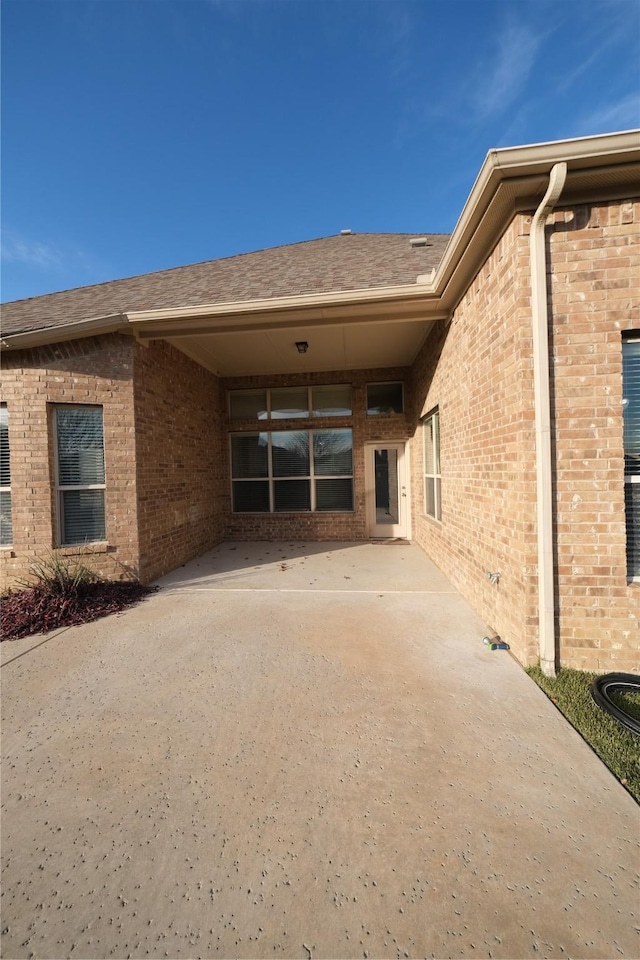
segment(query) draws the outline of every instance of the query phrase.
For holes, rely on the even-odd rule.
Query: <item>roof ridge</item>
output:
[[[333,234],[300,241],[295,241],[270,247],[263,247],[226,256],[197,261],[180,265],[106,280],[91,284],[86,284],[10,301],[4,301],[1,305],[10,305],[25,304],[31,301],[54,296],[71,293],[81,290],[92,290],[96,288],[127,281],[156,276],[162,274],[169,274],[177,271],[214,263],[219,263],[261,253],[272,252],[293,247],[298,247],[333,239],[344,241],[348,237],[358,236],[377,237],[449,237],[450,233],[401,232],[354,231],[348,234]]]

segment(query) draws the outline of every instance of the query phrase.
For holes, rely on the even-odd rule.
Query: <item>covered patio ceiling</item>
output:
[[[325,297],[307,298],[303,304],[295,298],[282,298],[276,303],[216,304],[208,314],[206,310],[153,311],[128,315],[139,341],[165,339],[203,366],[222,377],[230,377],[408,366],[412,363],[435,323],[449,317],[429,296],[420,296],[416,288],[411,289],[412,297],[406,298],[406,287],[401,297],[388,296],[371,303],[369,291],[366,301],[351,295],[347,302],[328,302]],[[309,349],[305,353],[298,352],[297,342],[307,343]]]

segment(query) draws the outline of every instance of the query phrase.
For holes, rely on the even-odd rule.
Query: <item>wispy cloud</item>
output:
[[[606,104],[593,111],[582,118],[574,131],[574,135],[584,135],[610,132],[640,127],[640,92],[628,95],[617,101]]]
[[[533,69],[540,41],[540,36],[528,26],[522,23],[509,22],[505,25],[496,40],[496,51],[489,66],[483,65],[478,74],[470,100],[474,110],[476,120],[484,121],[506,110],[521,94]]]
[[[581,57],[570,70],[556,80],[556,89],[563,94],[572,87],[604,57],[611,54],[613,48],[620,47],[620,55],[624,56],[624,47],[630,38],[637,37],[638,29],[638,8],[635,2],[624,0],[610,0],[606,3],[606,18],[607,30],[602,30],[602,17],[593,15],[594,11],[587,6],[570,8],[571,23],[566,23],[560,29],[572,28],[575,36],[584,50]],[[598,4],[595,8],[601,12],[605,9],[603,4]]]
[[[40,288],[54,286],[58,289],[96,282],[113,275],[113,266],[67,239],[45,240],[35,240],[8,228],[3,228],[0,246],[0,259],[2,266],[2,289],[3,299],[15,299],[32,293],[22,294],[22,281],[28,277],[27,290],[31,287],[43,293]]]
[[[57,269],[64,266],[64,257],[59,247],[54,244],[24,239],[5,229],[3,232],[0,247],[0,255],[3,263],[20,263],[48,270]]]

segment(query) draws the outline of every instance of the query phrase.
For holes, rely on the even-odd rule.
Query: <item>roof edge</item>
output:
[[[127,316],[123,314],[113,314],[87,320],[75,321],[54,327],[47,327],[3,336],[0,341],[1,349],[10,350],[25,349],[65,341],[114,332],[124,332],[129,325]],[[55,335],[60,332],[64,332],[63,338]]]
[[[524,197],[533,196],[540,185],[540,177],[547,176],[556,162],[567,161],[569,173],[604,167],[622,167],[632,161],[640,162],[640,128],[622,132],[521,146],[492,149],[487,154],[438,266],[432,273],[417,278],[416,283],[403,285],[255,300],[230,301],[197,306],[137,311],[10,335],[1,342],[10,349],[41,345],[62,339],[67,340],[99,333],[146,327],[147,333],[157,323],[188,318],[202,320],[253,314],[261,314],[344,305],[345,307],[380,303],[385,301],[421,299],[439,301],[455,277],[457,285],[464,282],[464,255],[470,239],[474,235],[502,185],[509,183]]]

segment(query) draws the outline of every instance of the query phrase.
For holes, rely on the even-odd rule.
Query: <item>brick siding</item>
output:
[[[103,406],[106,479],[106,542],[86,549],[90,565],[99,573],[116,579],[138,574],[135,472],[135,433],[133,413],[133,341],[128,337],[111,335],[84,339],[3,355],[2,399],[8,408],[12,496],[13,545],[0,550],[0,578],[3,588],[28,575],[30,560],[57,546],[54,448],[52,404],[99,404]],[[67,547],[62,552],[74,556],[80,549]]]
[[[436,405],[441,410],[442,524],[425,516],[422,488],[422,435],[418,428],[412,441],[414,536],[524,664],[536,662],[538,654],[535,428],[533,399],[529,269],[529,216],[516,215],[459,305],[449,326],[436,328],[426,343],[413,369],[413,426]],[[557,610],[561,665],[593,670],[638,670],[640,583],[627,584],[622,432],[621,331],[640,327],[639,203],[613,202],[591,207],[580,206],[557,210],[549,230],[554,470],[554,498],[557,511]],[[489,583],[487,571],[501,573],[499,584]]]
[[[640,201],[575,206],[555,212],[549,230],[551,278],[553,409],[555,416],[555,498],[557,514],[558,615],[563,663],[582,669],[636,671],[640,669],[640,583],[627,583],[622,404],[622,331],[640,330]]]
[[[211,548],[223,539],[223,520],[226,495],[226,437],[221,433],[222,397],[218,378],[164,341],[154,341],[148,347],[136,343],[135,363],[136,481],[138,493],[138,515],[140,550],[140,575],[143,580],[150,581]]]
[[[531,661],[536,649],[524,624],[536,613],[531,601],[535,562],[535,465],[531,368],[531,327],[528,289],[523,293],[518,278],[526,273],[528,262],[528,228],[523,216],[514,220],[488,258],[447,325],[439,323],[425,343],[413,367],[413,438],[411,442],[413,536],[492,628],[508,641],[521,661]],[[425,516],[423,486],[423,436],[418,422],[435,407],[439,407],[442,487],[442,522]],[[486,572],[499,572],[502,576],[496,585],[487,580]]]

